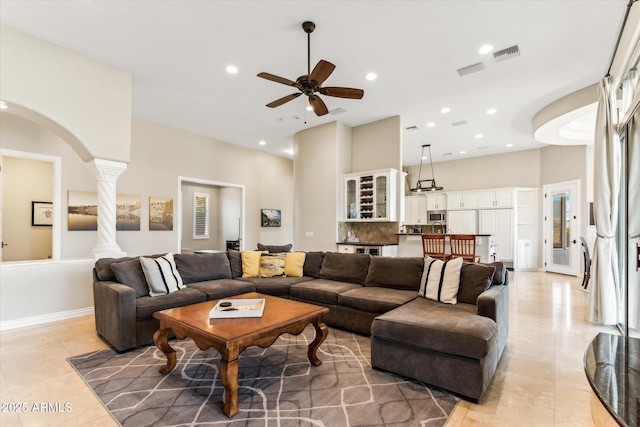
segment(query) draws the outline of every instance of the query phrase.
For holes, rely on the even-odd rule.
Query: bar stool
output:
[[[438,259],[445,261],[448,259],[448,255],[445,254],[445,235],[441,233],[439,234],[422,234],[422,238],[423,254],[424,257],[430,256],[431,258]]]
[[[450,242],[451,254],[451,258],[462,258],[466,262],[480,262],[480,256],[476,256],[476,236],[472,234],[452,234],[449,236]]]

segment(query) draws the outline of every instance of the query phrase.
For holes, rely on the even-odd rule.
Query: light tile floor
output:
[[[508,343],[493,380],[479,405],[461,401],[446,427],[469,426],[593,426],[590,413],[591,391],[583,370],[583,354],[590,340],[599,332],[617,333],[616,328],[596,326],[588,322],[588,295],[578,289],[579,278],[538,272],[511,272],[510,297],[510,333]],[[0,426],[110,426],[117,425],[90,390],[70,366],[65,358],[108,347],[106,343],[96,336],[92,316],[8,331],[0,333],[0,401],[2,405]],[[55,410],[58,403],[60,411],[34,411],[34,405],[43,402]],[[28,412],[4,412],[24,404]],[[64,404],[70,404],[70,410],[66,413]]]

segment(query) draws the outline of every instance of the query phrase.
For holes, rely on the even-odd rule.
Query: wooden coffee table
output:
[[[238,398],[238,357],[249,346],[269,347],[281,334],[288,333],[298,335],[311,323],[316,331],[315,339],[308,346],[308,358],[313,365],[319,365],[323,362],[316,355],[317,350],[328,334],[327,326],[323,322],[323,315],[328,312],[328,308],[252,292],[224,299],[248,299],[265,298],[265,307],[263,316],[258,318],[209,319],[209,313],[219,300],[209,301],[182,307],[155,312],[153,316],[160,321],[160,329],[154,333],[154,341],[157,346],[167,357],[167,364],[159,370],[165,375],[176,367],[176,352],[168,343],[168,335],[172,330],[178,339],[191,338],[201,350],[213,347],[221,354],[220,374],[225,393],[223,412],[230,417],[239,413]]]

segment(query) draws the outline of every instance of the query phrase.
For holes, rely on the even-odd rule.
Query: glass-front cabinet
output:
[[[345,175],[344,187],[345,195],[345,221],[397,221],[397,194],[396,190],[397,182],[397,170],[393,169],[375,170],[374,171],[355,173]]]

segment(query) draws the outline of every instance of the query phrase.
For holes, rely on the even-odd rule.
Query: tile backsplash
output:
[[[397,234],[399,229],[399,222],[340,222],[338,226],[338,233],[339,241],[343,242],[346,241],[348,233],[350,230],[361,243],[373,243],[396,244],[398,243],[398,238]]]

